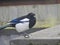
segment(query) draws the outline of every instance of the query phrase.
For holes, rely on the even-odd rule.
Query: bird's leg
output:
[[[22,35],[26,38],[29,38],[29,34],[26,33],[26,32]]]
[[[29,38],[29,34],[28,34],[25,32],[21,32],[17,34],[19,34],[19,36],[24,36],[25,38]]]

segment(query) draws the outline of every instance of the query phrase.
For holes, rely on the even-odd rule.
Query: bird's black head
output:
[[[36,15],[33,13],[29,13],[27,16],[31,17]]]

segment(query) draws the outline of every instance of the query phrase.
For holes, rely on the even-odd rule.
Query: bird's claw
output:
[[[29,35],[24,35],[25,38],[29,38]]]

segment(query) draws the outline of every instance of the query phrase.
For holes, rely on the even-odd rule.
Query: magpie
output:
[[[10,21],[9,20],[9,24],[8,22],[5,26],[0,27],[0,31],[1,30],[7,27],[15,27],[17,32],[19,32],[19,33],[29,29],[33,27],[36,23],[36,17],[33,17],[36,15],[33,13],[28,13],[27,15],[19,17]]]

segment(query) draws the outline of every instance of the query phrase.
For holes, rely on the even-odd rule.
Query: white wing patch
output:
[[[16,26],[16,31],[19,32],[21,32],[29,29],[29,19],[27,18],[23,18],[25,19],[19,20],[26,23],[21,23],[16,24],[16,25],[15,28]],[[27,21],[28,22],[26,22],[26,21]]]
[[[16,24],[16,25],[15,28],[16,26],[16,31],[19,32],[21,32],[29,29],[29,22],[25,22],[27,23],[20,23]]]
[[[22,22],[26,21],[29,21],[29,19],[27,18],[25,18],[19,21],[24,21]]]

